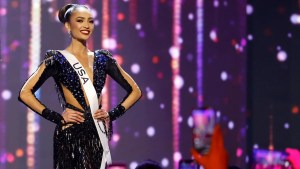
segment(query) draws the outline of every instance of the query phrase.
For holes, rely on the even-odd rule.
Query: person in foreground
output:
[[[212,137],[211,146],[209,151],[208,154],[202,156],[194,149],[191,150],[192,155],[196,161],[204,167],[204,169],[228,169],[228,154],[224,146],[224,140],[220,125],[216,125],[214,129],[213,135]]]
[[[45,55],[45,58],[38,68],[29,78],[25,83],[22,88],[19,95],[19,100],[32,110],[46,119],[56,124],[54,135],[54,169],[95,169],[99,168],[103,169],[111,162],[108,141],[112,133],[111,123],[124,114],[130,107],[134,105],[141,96],[141,92],[138,86],[135,82],[118,64],[111,54],[106,50],[89,51],[86,41],[91,35],[94,29],[94,21],[92,17],[90,9],[85,5],[73,4],[68,4],[59,10],[59,19],[64,25],[71,37],[71,43],[67,48],[61,51],[57,50],[48,50]],[[113,78],[127,93],[123,100],[113,109],[107,112],[98,104],[101,100],[101,92],[105,84],[105,80],[107,75]],[[52,110],[38,100],[34,94],[49,77],[53,77],[54,79],[61,103],[64,110],[62,115]]]

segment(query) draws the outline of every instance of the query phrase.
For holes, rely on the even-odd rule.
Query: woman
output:
[[[104,168],[110,157],[106,151],[107,139],[111,134],[111,128],[104,122],[111,122],[125,113],[141,96],[141,91],[135,82],[116,62],[108,51],[104,50],[98,50],[91,52],[87,47],[86,42],[94,30],[94,22],[89,8],[85,5],[69,4],[59,10],[59,19],[64,25],[72,39],[70,44],[64,51],[51,50],[47,51],[45,58],[36,71],[26,82],[20,91],[19,100],[31,109],[43,117],[57,124],[54,135],[54,169],[89,169]],[[127,94],[121,102],[115,108],[108,112],[102,109],[98,104],[101,100],[101,92],[105,83],[106,75],[110,76],[127,91]],[[53,77],[55,81],[60,100],[65,110],[62,115],[48,108],[35,97],[34,93],[49,77]],[[96,103],[89,92],[93,92],[96,97]],[[92,84],[88,87],[84,84]],[[92,109],[97,105],[96,109]]]

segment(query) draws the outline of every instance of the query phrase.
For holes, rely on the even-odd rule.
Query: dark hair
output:
[[[162,168],[156,161],[150,160],[145,160],[145,161],[138,165],[135,169],[162,169]]]
[[[68,4],[64,6],[59,10],[58,17],[59,21],[62,23],[68,22],[70,19],[70,17],[73,11],[78,8],[82,7],[88,9],[90,8],[85,5],[77,4]]]

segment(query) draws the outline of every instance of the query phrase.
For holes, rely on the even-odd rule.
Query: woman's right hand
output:
[[[84,122],[85,119],[83,117],[83,113],[70,109],[67,108],[62,114],[63,117],[66,123],[75,123],[80,124],[80,123]]]

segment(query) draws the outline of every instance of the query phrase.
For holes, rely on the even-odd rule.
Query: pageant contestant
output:
[[[71,37],[71,42],[67,48],[63,50],[48,50],[45,55],[45,59],[26,82],[20,91],[19,100],[38,114],[50,121],[57,124],[54,134],[54,169],[103,169],[112,162],[108,145],[108,141],[111,135],[111,123],[119,117],[123,115],[141,96],[141,91],[135,82],[120,66],[108,51],[104,50],[100,50],[90,51],[87,47],[86,41],[91,35],[94,29],[94,21],[92,17],[90,9],[85,5],[73,4],[68,4],[59,10],[59,19],[64,25]],[[113,78],[127,93],[123,100],[113,109],[110,111],[103,110],[99,104],[101,100],[101,92],[105,84],[105,80],[107,75]],[[52,110],[38,100],[34,94],[49,77],[53,77],[55,81],[60,100],[65,110],[62,115]]]

